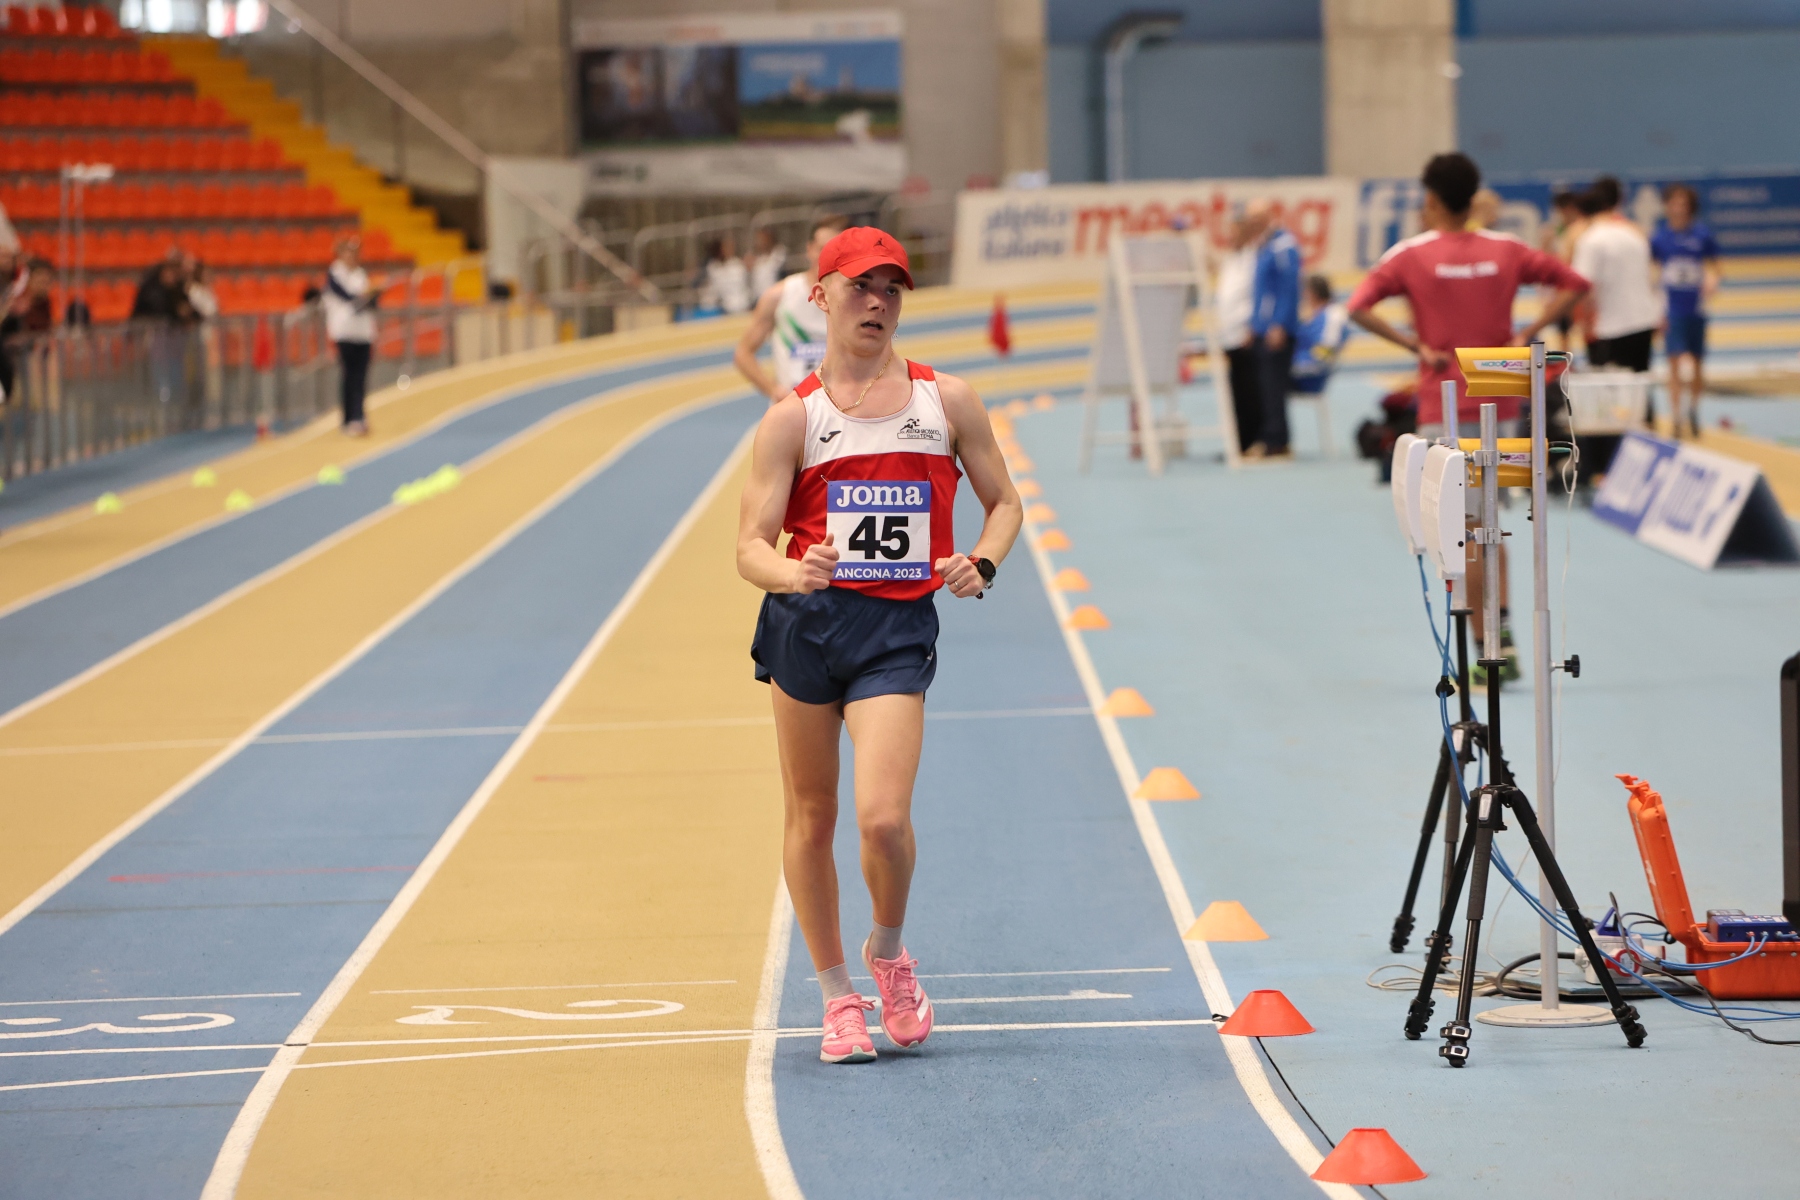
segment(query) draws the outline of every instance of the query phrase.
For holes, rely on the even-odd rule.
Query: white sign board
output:
[[[1117,185],[1078,184],[1029,189],[973,190],[959,194],[952,275],[955,286],[987,288],[1103,278],[1110,239],[1122,235],[1144,235],[1178,227],[1201,234],[1215,250],[1227,249],[1233,208],[1262,197],[1276,203],[1286,226],[1299,241],[1306,270],[1332,272],[1353,270],[1359,181],[1318,176],[1304,178],[1148,182]]]
[[[1685,443],[1671,442],[1634,430],[1623,438],[1593,504],[1595,516],[1632,534],[1640,541],[1702,569],[1732,563],[1800,561],[1793,530],[1768,485],[1756,466]]]

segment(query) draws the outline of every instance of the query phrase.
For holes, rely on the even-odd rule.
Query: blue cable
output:
[[[1684,1000],[1603,953],[1604,961],[1684,1010],[1711,1017],[1728,1012],[1740,1020],[1758,1022],[1800,1019],[1800,1013],[1745,1006],[1717,1006],[1719,1011]],[[1579,945],[1580,939],[1559,910],[1548,910],[1516,876],[1497,845],[1490,842],[1490,861],[1527,904],[1564,939]],[[1439,638],[1422,556],[1417,556],[1428,620],[1439,654],[1442,671],[1447,677],[1453,673],[1448,646],[1451,635],[1451,614],[1447,608],[1444,637]],[[1767,941],[1766,936],[1744,953],[1729,959],[1702,965],[1683,964],[1679,969],[1687,973],[1697,973],[1744,961],[1760,953]],[[1454,758],[1456,751],[1453,731],[1449,717],[1447,696],[1439,696],[1440,721],[1447,748]],[[1461,772],[1455,773],[1467,820],[1466,829],[1472,831],[1475,818],[1471,797]],[[1485,777],[1485,757],[1484,753],[1479,761],[1478,779]],[[1742,1016],[1748,1013],[1767,1014],[1760,1016]]]

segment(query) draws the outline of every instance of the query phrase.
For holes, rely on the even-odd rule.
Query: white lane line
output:
[[[777,1039],[781,1036],[779,1012],[791,944],[794,914],[784,877],[778,877],[773,901],[747,1059],[745,1081],[745,1113],[758,1163],[770,1200],[804,1200],[781,1135],[773,1075]]]
[[[919,979],[973,979],[1108,975],[1153,973],[1169,973],[1173,969],[1169,967],[1135,967],[1131,968],[1058,970],[1001,972],[986,972],[919,974]],[[859,981],[869,981],[871,977],[856,975],[853,979]]]
[[[1080,631],[1068,627],[1070,610],[1062,592],[1053,585],[1054,568],[1047,552],[1040,546],[1035,523],[1026,521],[1024,530],[1028,546],[1073,665],[1080,678],[1143,844],[1159,882],[1179,937],[1195,920],[1194,908],[1148,801],[1134,798],[1142,779],[1115,719],[1103,711],[1106,694]],[[1283,1149],[1309,1178],[1324,1158],[1276,1094],[1248,1038],[1221,1038],[1226,1055],[1250,1102]],[[1204,998],[1213,1013],[1228,1015],[1235,1009],[1231,995],[1206,942],[1182,939]],[[1345,1185],[1319,1182],[1320,1189],[1334,1200],[1357,1200],[1357,1190]]]
[[[472,795],[382,915],[288,1038],[252,1091],[228,1133],[202,1193],[202,1200],[225,1200],[234,1195],[256,1135],[285,1082],[312,1039],[344,999],[494,795],[563,704],[736,469],[755,432],[747,431],[648,561],[533,717]],[[671,416],[715,401],[705,399],[672,410]],[[722,394],[741,395],[741,387]]]
[[[35,1007],[57,1005],[167,1002],[236,999],[289,998],[299,996],[300,992],[264,992],[252,993],[133,997],[110,997],[29,1001],[0,1001],[0,1007]]]
[[[412,445],[453,423],[500,404],[515,400],[541,387],[557,386],[588,375],[604,373],[618,367],[588,365],[509,388],[449,410],[372,453],[352,461],[345,471],[359,470]],[[188,526],[0,607],[0,619],[60,593],[72,589],[185,540],[243,516],[246,512],[225,512],[194,525]],[[278,451],[314,439],[335,428],[333,416],[327,414],[259,450],[247,451],[231,468],[247,466]],[[59,519],[52,517],[28,526],[10,539],[0,535],[0,547],[10,546],[95,517],[91,506],[80,506]],[[134,503],[187,486],[188,473],[182,470],[159,482],[130,490]],[[257,498],[257,510],[319,485],[315,478],[305,478]],[[608,390],[634,389],[643,386],[643,381]],[[400,398],[398,394],[370,407],[375,409]],[[629,359],[627,365],[640,365]]]
[[[715,980],[663,981],[624,983],[603,983],[568,985],[485,986],[420,989],[394,989],[372,990],[366,994],[372,995],[436,995],[453,993],[541,991],[554,990],[583,990],[605,988],[667,987],[692,986],[735,985],[736,980]]]
[[[403,510],[406,506],[389,503],[338,529],[286,559],[244,581],[29,700],[0,715],[2,729],[172,637],[246,595],[316,559],[334,547]],[[494,444],[460,466],[465,476],[494,462],[516,448],[585,413],[617,404],[662,386],[663,380],[604,392],[563,407]],[[732,387],[715,394],[721,399],[742,393],[741,387]],[[687,372],[670,380],[705,372]]]
[[[1126,1000],[1134,998],[1130,993],[1107,993],[1089,989],[1084,989],[1061,994],[979,997],[931,997],[933,1007],[961,1004],[969,1005],[977,1004],[1028,1003],[1073,1001]]]
[[[250,726],[220,750],[92,846],[0,918],[0,936],[7,932],[110,850],[227,763],[268,730],[349,669],[402,626],[657,430],[691,413],[742,394],[742,389],[735,386],[677,406],[640,426],[589,467],[512,524],[471,557],[463,561],[362,640],[345,655]]]
[[[282,1048],[279,1043],[265,1044],[222,1044],[163,1046],[99,1047],[74,1049],[19,1051],[0,1052],[0,1058],[50,1057],[109,1054],[189,1053],[219,1051],[275,1050]]]
[[[475,737],[512,736],[523,731],[521,725],[386,730],[356,730],[264,735],[256,739],[256,745],[269,745]],[[207,738],[155,741],[0,748],[0,758],[74,754],[153,751],[228,746],[230,738]],[[773,717],[732,718],[584,723],[548,726],[543,733],[635,732],[661,729],[750,727],[773,726]],[[1091,712],[1087,707],[1049,708],[926,713],[927,721],[1086,716]]]
[[[770,1029],[672,1031],[668,1034],[590,1035],[549,1035],[531,1040],[550,1041],[560,1037],[576,1044],[515,1046],[485,1050],[323,1061],[295,1064],[290,1069],[306,1070],[443,1061],[543,1053],[719,1043],[767,1041],[772,1046],[777,1039],[820,1037],[818,1027]],[[934,1026],[934,1034],[1148,1029],[1182,1027],[1217,1027],[1211,1019],[1167,1019],[1161,1020],[1026,1023],[987,1023]],[[232,1068],[78,1079],[0,1086],[2,1092],[140,1082],[262,1072],[273,1068],[242,1067]],[[320,1042],[317,1047],[339,1047],[443,1044],[436,1039],[407,1042]],[[783,1195],[771,1192],[775,1200],[792,1200],[800,1195],[796,1181],[794,1192]],[[618,1040],[598,1041],[608,1035]]]

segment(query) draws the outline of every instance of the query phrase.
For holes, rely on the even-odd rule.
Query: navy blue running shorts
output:
[[[1665,354],[1672,358],[1686,354],[1703,360],[1706,355],[1707,316],[1703,314],[1669,315],[1665,340]]]
[[[751,647],[757,680],[767,683],[772,679],[792,698],[810,704],[846,703],[881,695],[925,693],[934,678],[939,624],[932,595],[913,600],[895,600],[871,596],[853,589],[830,587],[807,594],[766,594]]]

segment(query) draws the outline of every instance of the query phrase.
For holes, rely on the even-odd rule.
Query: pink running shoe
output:
[[[858,994],[853,993],[828,1002],[826,1006],[824,1021],[824,1036],[820,1053],[821,1061],[832,1064],[869,1062],[877,1059],[876,1051],[863,1014],[873,1009],[875,1005]]]
[[[931,1003],[918,982],[915,972],[917,961],[908,957],[904,948],[895,959],[873,959],[866,939],[862,956],[876,983],[881,999],[881,1025],[891,1040],[900,1048],[915,1047],[925,1042],[932,1030],[934,1017]]]

